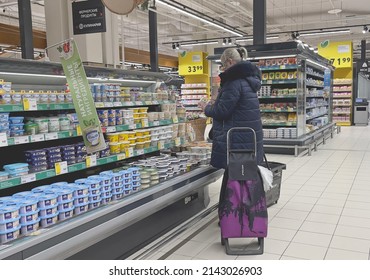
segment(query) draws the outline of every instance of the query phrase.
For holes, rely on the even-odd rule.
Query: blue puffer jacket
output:
[[[260,164],[263,160],[263,133],[260,113],[259,102],[256,92],[261,88],[261,74],[259,69],[254,65],[248,61],[242,61],[230,67],[224,72],[220,74],[221,82],[221,90],[214,104],[206,106],[205,111],[206,116],[213,118],[213,143],[212,150],[211,165],[217,168],[226,168],[227,164],[227,132],[230,128],[239,127],[249,127],[255,130],[257,137],[257,163]],[[236,131],[232,133],[231,144],[231,149],[254,149],[252,134],[249,132]]]

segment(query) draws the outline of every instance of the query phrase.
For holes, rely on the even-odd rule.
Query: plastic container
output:
[[[31,190],[33,194],[34,193],[43,193],[50,192],[52,188],[50,185],[44,185],[42,186],[36,187]]]
[[[95,188],[97,189],[89,189],[89,195],[96,196],[96,195],[100,195],[101,193],[101,192],[100,188]]]
[[[99,201],[101,200],[101,196],[100,194],[98,195],[90,195],[89,194],[88,199],[90,203]]]
[[[40,226],[40,218],[37,219],[32,221],[31,221],[27,223],[22,224],[21,227],[20,231],[22,235],[27,235],[38,230]]]
[[[23,198],[19,204],[19,213],[22,215],[33,213],[37,211],[38,207],[38,199],[30,197],[26,197],[24,200]]]
[[[141,176],[139,175],[133,175],[132,177],[132,181],[140,181],[141,180]]]
[[[20,226],[17,228],[5,231],[0,231],[0,243],[2,244],[7,242],[12,241],[18,238],[20,234],[20,230],[21,226]]]
[[[59,120],[59,125],[60,131],[66,131],[71,129],[70,122],[69,118],[65,117],[60,117]]]
[[[4,170],[10,173],[14,173],[28,171],[28,164],[26,163],[13,163],[15,164],[11,164],[3,166]]]
[[[38,126],[39,133],[48,133],[49,131],[49,120],[46,118],[37,118],[36,117],[35,122]]]
[[[132,167],[126,170],[132,173],[132,175],[139,175],[140,173],[140,169],[136,167]]]
[[[100,199],[100,200],[92,202],[91,204],[90,202],[88,207],[90,211],[91,210],[97,208],[101,205],[101,200],[103,199]]]
[[[67,209],[73,208],[74,204],[74,199],[72,199],[68,201],[64,201],[58,204],[58,211],[63,211]]]
[[[20,223],[20,219],[19,218],[15,218],[13,219],[4,221],[0,221],[0,232],[2,232],[18,228]]]
[[[107,136],[108,141],[111,142],[119,142],[119,133],[108,133]]]
[[[58,212],[58,205],[52,205],[54,206],[43,208],[39,208],[40,212],[39,210],[39,216],[42,217],[46,217],[50,215],[52,215]]]
[[[8,179],[9,175],[9,173],[7,172],[2,172],[1,170],[0,175],[0,181],[2,181]]]
[[[104,185],[106,186],[102,186],[100,190],[102,191],[100,192],[104,192],[111,191],[112,188],[111,185]]]
[[[47,227],[53,225],[57,223],[58,219],[59,212],[57,212],[54,214],[49,216],[41,217],[40,218],[40,223],[41,227]]]
[[[113,154],[119,154],[121,151],[120,147],[120,143],[118,142],[111,142],[109,143],[110,153]]]
[[[60,210],[58,216],[59,221],[62,221],[67,219],[73,217],[75,207],[72,206],[71,208]]]
[[[45,194],[39,197],[38,206],[41,210],[41,208],[45,208],[50,207],[57,206],[58,202],[57,200],[58,196],[57,194],[53,193],[47,193],[49,194]]]
[[[84,205],[88,203],[89,201],[89,195],[84,196],[78,197],[74,199],[74,205],[77,206]]]
[[[9,123],[12,124],[22,124],[23,126],[24,117],[9,117]]]
[[[126,179],[130,179],[132,176],[132,172],[127,170],[124,170],[119,172],[121,173],[123,177],[121,178]]]
[[[104,205],[108,204],[112,201],[112,197],[104,197],[103,199],[102,197],[101,204]]]
[[[86,180],[85,180],[84,184],[89,187],[90,190],[96,189],[100,189],[101,185],[101,181],[99,180],[94,180],[88,179]]]
[[[29,212],[25,214],[21,214],[20,217],[20,222],[23,226],[23,224],[28,224],[26,223],[32,222],[37,220],[39,216],[39,209],[35,209],[37,210],[33,212]]]
[[[86,212],[87,210],[88,212],[88,207],[89,203],[87,201],[87,203],[76,206],[75,205],[74,211],[74,215],[78,215]]]
[[[11,220],[19,218],[19,206],[17,205],[7,205],[3,206],[0,206],[0,222],[4,221]]]
[[[124,196],[123,194],[114,194],[116,195],[112,195],[112,201],[114,201],[122,199]]]

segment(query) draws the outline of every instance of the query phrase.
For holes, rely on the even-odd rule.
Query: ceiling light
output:
[[[198,42],[188,43],[184,43],[180,44],[184,47],[189,46],[202,45],[206,45],[217,44],[220,42],[216,41],[207,41],[203,42]]]
[[[368,32],[368,27],[365,25],[363,28],[362,33],[366,34],[364,33]]]
[[[341,30],[325,31],[318,32],[306,33],[300,33],[300,36],[314,36],[329,35],[333,35],[345,33],[350,33],[350,29],[344,29],[346,30]]]
[[[236,29],[232,27],[229,27],[225,25],[222,25],[222,23],[214,22],[216,20],[211,18],[207,19],[203,17],[196,14],[194,14],[185,10],[186,6],[182,6],[181,8],[176,6],[174,6],[174,2],[167,3],[166,1],[161,0],[157,0],[156,3],[167,7],[175,10],[179,12],[187,15],[191,17],[199,20],[206,23],[238,36],[242,37],[243,35],[241,32]]]
[[[342,12],[342,9],[336,8],[338,9],[332,9],[327,12],[330,14],[335,14],[336,15]]]
[[[253,38],[246,38],[244,39],[236,39],[235,42],[237,43],[244,42],[253,41]],[[271,37],[266,37],[266,40],[279,39],[279,36],[269,36]]]
[[[178,50],[180,48],[180,44],[178,43],[176,43],[176,49]]]
[[[222,45],[226,45],[227,40],[225,39],[227,38],[223,38],[223,42]]]
[[[172,43],[172,49],[176,49],[176,47],[175,43]]]
[[[232,42],[231,38],[228,38],[228,44],[231,45],[232,43]]]

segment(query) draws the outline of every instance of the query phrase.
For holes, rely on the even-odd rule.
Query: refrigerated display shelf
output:
[[[337,112],[333,111],[333,115],[351,115],[351,112]]]
[[[262,109],[261,111],[260,109],[260,112],[267,113],[294,113],[298,111],[291,109],[293,110],[266,110]]]
[[[297,95],[285,95],[283,96],[260,96],[257,98],[262,99],[288,99],[297,98]]]
[[[266,80],[262,81],[263,86],[264,85],[275,84],[275,85],[278,84],[295,84],[297,83],[297,79],[293,79],[289,80],[288,79],[286,80]]]
[[[96,160],[96,165],[91,166],[87,167],[87,163],[83,162],[70,165],[68,165],[68,173],[84,170],[91,167],[103,165],[135,157],[142,155],[151,153],[156,152],[162,149],[168,149],[175,146],[179,146],[185,144],[185,138],[177,138],[176,140],[172,140],[171,143],[164,144],[162,143],[158,144],[159,147],[152,147],[139,150],[133,150],[131,156],[129,150],[124,153],[113,155],[106,157],[100,158]],[[28,174],[21,177],[11,178],[0,182],[0,190],[17,186],[28,183],[42,180],[58,176],[54,169],[50,169],[44,171],[33,173]]]
[[[289,65],[285,65],[269,66],[259,66],[260,70],[262,71],[266,71],[283,70],[295,70],[299,67],[297,65],[293,64]]]
[[[307,83],[306,86],[309,87],[324,88],[324,86],[322,85],[311,84]]]
[[[323,79],[324,79],[324,76],[319,75],[307,72],[306,73],[307,75],[318,78]]]
[[[306,121],[310,120],[324,116],[328,114],[328,112],[320,114],[314,116],[308,117],[306,117]]]

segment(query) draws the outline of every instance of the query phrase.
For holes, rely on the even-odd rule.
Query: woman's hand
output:
[[[199,100],[198,107],[201,108],[204,112],[205,107],[209,104],[207,103],[209,102],[202,100],[200,102]]]

